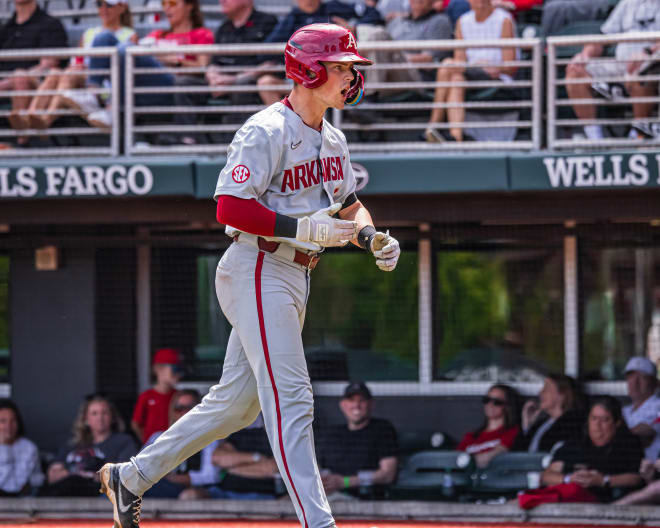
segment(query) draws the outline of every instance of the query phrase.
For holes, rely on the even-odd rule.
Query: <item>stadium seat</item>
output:
[[[421,431],[406,431],[398,433],[399,451],[402,456],[411,455],[418,452],[437,449],[445,450],[455,448],[455,441],[446,433],[434,430],[423,430]]]
[[[520,490],[539,487],[540,483],[540,474],[549,464],[552,456],[548,453],[508,452],[495,457],[487,467],[477,470],[472,489],[480,494],[515,495]]]
[[[388,498],[395,499],[437,500],[448,499],[453,499],[462,491],[470,487],[470,475],[474,466],[472,458],[464,452],[460,451],[424,451],[413,454],[405,462],[401,470],[396,484],[388,489]]]
[[[601,34],[600,27],[602,24],[602,20],[593,20],[589,21],[578,21],[563,27],[558,31],[549,36],[569,36],[592,35],[597,35]],[[559,59],[566,59],[571,58],[582,50],[582,45],[573,45],[571,46],[567,46],[557,47],[556,57]]]

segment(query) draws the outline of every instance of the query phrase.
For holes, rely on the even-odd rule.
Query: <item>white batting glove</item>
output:
[[[371,239],[370,246],[371,252],[376,258],[376,265],[383,271],[391,271],[395,269],[400,255],[400,250],[399,243],[395,238],[390,236],[389,231],[386,233],[380,232],[376,232]]]
[[[296,239],[305,242],[313,242],[325,247],[332,246],[342,246],[357,236],[357,222],[332,218],[342,207],[342,203],[336,203],[328,207],[320,210],[311,215],[298,219]]]

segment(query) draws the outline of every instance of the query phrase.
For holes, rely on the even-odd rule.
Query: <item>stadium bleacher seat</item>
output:
[[[602,20],[594,20],[590,21],[578,21],[563,27],[558,31],[548,36],[569,36],[592,35],[597,35],[601,33],[600,28],[602,24]],[[582,50],[582,45],[573,46],[566,46],[558,47],[556,57],[560,59],[565,58],[571,58]]]
[[[446,433],[434,430],[423,430],[421,431],[404,431],[399,433],[398,437],[400,454],[405,457],[421,451],[438,449],[445,450],[455,448],[455,441]]]
[[[397,499],[432,500],[453,500],[462,492],[470,487],[472,470],[474,466],[473,460],[467,453],[460,451],[424,451],[413,454],[405,461],[395,485],[388,489],[388,498]]]
[[[507,452],[495,457],[487,467],[476,471],[476,477],[472,481],[472,491],[479,495],[514,496],[521,490],[529,488],[537,488],[540,484],[540,474],[550,463],[551,457],[550,453]]]

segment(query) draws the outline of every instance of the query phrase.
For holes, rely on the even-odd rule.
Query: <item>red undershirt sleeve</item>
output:
[[[219,223],[229,225],[244,232],[262,236],[271,236],[295,238],[297,229],[297,219],[277,213],[267,208],[254,199],[243,199],[230,195],[221,195],[218,197],[216,218]]]

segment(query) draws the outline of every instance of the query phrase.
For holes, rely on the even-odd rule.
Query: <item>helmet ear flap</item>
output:
[[[352,80],[348,91],[345,98],[345,104],[349,106],[354,106],[358,105],[361,101],[363,97],[364,91],[364,79],[361,73],[353,66],[351,70],[354,76]]]

